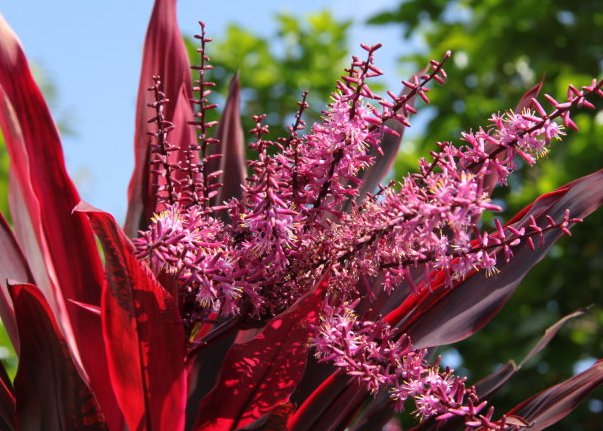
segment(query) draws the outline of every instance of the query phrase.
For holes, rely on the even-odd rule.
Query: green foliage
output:
[[[228,86],[228,81],[237,71],[240,75],[243,94],[242,114],[246,131],[253,127],[251,115],[267,113],[267,124],[271,125],[272,135],[282,136],[292,120],[291,112],[295,112],[302,90],[310,91],[309,101],[310,108],[304,117],[308,123],[318,118],[331,91],[335,81],[340,75],[348,59],[347,49],[349,22],[339,22],[326,10],[303,18],[284,13],[275,15],[277,26],[275,34],[266,37],[257,35],[234,24],[229,25],[224,37],[217,37],[209,47],[209,55],[215,68],[210,77],[216,81],[218,91],[225,93]],[[196,45],[192,39],[187,39],[187,44],[193,64],[199,61],[195,51]]]
[[[400,3],[397,8],[372,18],[373,25],[397,23],[404,26],[405,36],[421,36],[425,46],[401,59],[407,68],[419,69],[430,58],[438,58],[449,48],[455,53],[454,61],[447,69],[449,79],[444,88],[434,88],[425,133],[402,153],[397,163],[398,172],[405,172],[419,153],[423,154],[433,147],[433,142],[457,136],[459,131],[483,125],[490,114],[506,107],[512,109],[525,91],[542,78],[545,82],[543,92],[563,99],[568,83],[585,84],[601,73],[603,54],[603,3],[596,0],[529,0],[518,2],[499,0],[475,1],[411,0]],[[603,311],[600,303],[603,275],[603,214],[600,210],[575,229],[572,240],[561,242],[525,280],[515,297],[496,319],[479,334],[456,346],[462,355],[464,369],[472,370],[474,379],[481,377],[508,359],[520,360],[544,329],[556,319],[578,308],[592,304],[597,305],[586,317],[569,324],[540,357],[512,382],[513,394],[503,392],[494,403],[501,411],[526,397],[539,387],[544,388],[572,374],[576,361],[590,357],[603,358]],[[538,168],[517,176],[508,189],[498,191],[496,197],[503,197],[508,203],[505,218],[538,196],[576,178],[603,167],[603,116],[574,115],[582,133],[570,135],[565,143],[554,146],[550,157],[540,162]],[[555,429],[589,430],[602,429],[602,415],[592,415],[598,407],[591,402],[592,412],[584,407]]]

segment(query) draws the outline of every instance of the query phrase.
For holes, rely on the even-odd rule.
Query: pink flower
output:
[[[548,97],[551,112],[532,100],[533,110],[492,116],[487,127],[461,134],[461,147],[445,141],[399,183],[376,187],[395,153],[382,150],[383,137],[409,126],[415,98],[427,101],[430,82],[445,83],[444,65],[452,53],[430,62],[429,70],[403,82],[404,91],[381,97],[370,90],[370,79],[381,74],[372,57],[380,45],[364,46],[366,59],[355,58],[338,83],[322,120],[303,133],[304,94],[288,137],[269,141],[263,115],[256,115],[251,148],[258,156],[247,163],[251,175],[246,179],[245,151],[238,111],[239,85],[233,80],[221,126],[213,135],[207,113],[213,108],[205,26],[201,24],[195,79],[192,83],[187,55],[175,21],[175,0],[156,0],[147,37],[137,112],[136,163],[129,192],[129,208],[125,231],[109,215],[82,202],[64,168],[59,136],[16,38],[5,22],[0,20],[0,122],[11,158],[11,207],[14,230],[0,217],[0,315],[19,354],[19,368],[13,386],[4,373],[0,373],[0,420],[7,429],[176,430],[266,430],[365,429],[375,416],[384,422],[412,398],[418,420],[462,421],[467,430],[511,430],[554,423],[603,381],[603,362],[529,399],[497,419],[486,405],[490,392],[501,384],[495,373],[486,386],[473,387],[431,358],[435,348],[470,336],[494,316],[527,273],[561,235],[603,203],[602,170],[539,198],[505,225],[497,221],[494,232],[483,231],[480,220],[484,212],[499,209],[489,200],[494,184],[505,184],[519,157],[531,164],[564,134],[562,126],[575,128],[569,112],[576,106],[595,107],[588,99],[603,95],[601,80],[581,88],[570,87],[565,102]]]

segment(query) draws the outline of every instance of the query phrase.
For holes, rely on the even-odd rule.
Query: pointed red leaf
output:
[[[511,379],[522,366],[548,345],[548,344],[556,334],[568,321],[585,313],[587,309],[581,309],[563,317],[546,329],[544,334],[521,362],[518,366],[512,360],[500,367],[492,373],[475,383],[476,392],[480,400],[490,400],[498,391],[503,386]],[[459,417],[454,417],[444,421],[427,421],[413,428],[412,431],[452,431],[458,429],[462,424],[462,419]]]
[[[314,290],[303,297],[290,309],[269,321],[261,333],[250,341],[242,344],[235,344],[228,353],[224,361],[221,374],[215,387],[201,403],[195,429],[201,431],[220,431],[233,430],[250,424],[283,403],[287,402],[302,376],[306,362],[310,332],[309,324],[317,322],[319,310],[327,281],[321,281]]]
[[[188,380],[187,417],[186,430],[193,429],[201,400],[207,396],[214,386],[218,378],[221,367],[228,351],[233,344],[236,334],[231,334],[220,339],[214,342],[200,352],[189,358],[188,365]]]
[[[381,430],[385,429],[386,424],[394,417],[395,413],[393,407],[393,403],[387,391],[382,391],[376,395],[376,397],[371,399],[366,407],[362,411],[358,419],[355,419],[350,431],[372,431],[376,429]]]
[[[146,266],[135,259],[131,244],[109,214],[98,211],[83,203],[76,207],[90,218],[104,250],[108,283],[103,290],[101,312],[104,339],[107,346],[107,357],[111,382],[130,430],[183,430],[186,396],[186,379],[184,363],[185,339],[175,299],[162,288]]]
[[[507,413],[509,415],[515,415],[523,418],[530,424],[529,431],[540,431],[554,424],[566,416],[593,390],[603,383],[603,360],[599,360],[592,367],[581,373],[568,379],[563,382],[545,390],[520,404]]]
[[[131,237],[135,236],[138,230],[146,226],[155,208],[156,201],[149,169],[149,141],[147,120],[152,117],[152,112],[146,105],[154,100],[147,89],[152,83],[152,75],[159,75],[163,83],[163,89],[170,102],[165,105],[165,117],[176,126],[175,132],[170,135],[170,142],[179,146],[182,151],[195,139],[193,129],[185,123],[193,118],[193,112],[189,101],[192,97],[191,73],[187,52],[177,23],[176,10],[176,0],[156,0],[154,6],[146,35],[136,110],[134,146],[135,150],[135,165],[128,191],[128,208],[124,230]],[[174,159],[180,159],[179,154],[173,154]],[[184,103],[178,101],[182,99]]]
[[[529,361],[546,347],[555,336],[558,332],[568,321],[572,319],[581,316],[589,310],[587,308],[583,308],[565,316],[546,329],[544,334],[521,362],[518,367],[522,367],[525,363]]]
[[[519,368],[513,361],[509,361],[484,378],[479,381],[475,384],[477,393],[480,399],[487,399],[490,397],[503,385],[516,373]]]
[[[427,290],[420,294],[411,296],[384,319],[393,325],[404,319],[401,330],[408,333],[417,348],[437,346],[459,341],[473,334],[494,317],[514,292],[527,272],[546,255],[547,251],[562,235],[560,230],[555,229],[544,233],[544,246],[532,251],[524,241],[513,250],[515,256],[507,263],[501,255],[498,266],[500,273],[488,278],[484,273],[474,273],[451,289],[445,289],[434,285],[435,292],[431,293]],[[538,220],[548,215],[557,220],[561,219],[565,210],[569,209],[572,217],[582,218],[590,214],[603,203],[603,169],[590,175],[580,178],[553,192],[543,195],[513,218],[510,223],[518,228],[528,225],[530,214]]]
[[[240,116],[240,81],[237,73],[230,81],[228,96],[220,121],[216,137],[220,140],[220,144],[210,147],[214,154],[220,153],[222,157],[209,167],[210,172],[221,170],[222,174],[220,181],[223,185],[220,190],[214,203],[218,205],[232,198],[242,199],[243,186],[247,177],[246,150],[243,128]]]
[[[5,218],[0,213],[0,312],[0,316],[14,347],[16,352],[19,352],[19,342],[13,306],[7,286],[7,280],[25,283],[33,283],[33,278],[28,265],[14,236]]]
[[[303,418],[292,429],[296,431],[312,431],[318,429],[333,431],[349,425],[353,418],[357,416],[358,412],[365,403],[371,396],[367,390],[359,386],[357,382],[353,382],[349,378],[343,391],[332,394],[330,401],[316,418],[313,423]]]
[[[326,378],[308,395],[304,401],[289,419],[288,424],[289,429],[296,431],[309,430],[314,424],[318,422],[321,416],[327,409],[346,389],[349,379],[340,369],[336,369]]]
[[[21,352],[17,374],[15,378],[16,412],[18,429],[27,430],[107,430],[105,422],[95,397],[80,375],[65,340],[48,304],[37,287],[29,284],[9,286],[12,296],[17,318],[17,325],[21,342]]]
[[[36,283],[44,293],[58,320],[76,360],[84,364],[87,375],[111,426],[119,426],[120,416],[108,379],[104,357],[104,348],[98,319],[90,319],[68,304],[68,299],[98,306],[100,299],[100,287],[103,281],[102,269],[95,241],[88,220],[79,214],[72,214],[72,210],[80,198],[66,171],[58,132],[42,95],[33,78],[17,38],[4,19],[0,18],[0,121],[11,162],[9,199],[15,227],[15,235],[32,271]]]
[[[544,78],[535,85],[523,94],[514,111],[516,113],[521,113],[523,110],[532,108],[532,99],[537,98],[542,88],[544,82]]]
[[[295,409],[295,405],[288,402],[279,405],[273,409],[268,413],[253,423],[236,431],[288,431],[287,425],[287,420]]]
[[[488,399],[514,375],[524,364],[530,360],[547,346],[557,333],[569,320],[582,315],[588,310],[580,309],[563,317],[546,329],[544,334],[524,358],[518,366],[512,361],[511,361],[500,367],[496,371],[482,379],[475,384],[478,395],[480,399]]]
[[[10,431],[16,430],[16,404],[13,386],[3,364],[0,361],[0,429]]]

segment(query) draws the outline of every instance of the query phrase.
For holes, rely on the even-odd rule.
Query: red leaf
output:
[[[177,23],[176,12],[176,0],[156,0],[154,6],[146,35],[136,111],[134,144],[135,152],[135,165],[128,191],[129,203],[124,230],[131,237],[136,236],[137,230],[145,228],[155,209],[156,200],[149,171],[149,141],[147,120],[152,116],[148,103],[153,101],[152,96],[147,89],[152,83],[152,75],[159,75],[163,83],[163,89],[170,102],[165,105],[165,117],[176,126],[175,132],[170,135],[170,142],[179,146],[182,151],[195,139],[193,128],[187,125],[185,121],[193,119],[193,112],[189,101],[192,97],[191,73],[187,52]],[[174,159],[181,159],[182,153],[172,155]]]
[[[287,420],[295,409],[295,405],[288,402],[277,406],[261,418],[253,423],[245,427],[236,431],[288,431],[287,425]]]
[[[186,396],[186,378],[184,365],[185,345],[184,334],[175,300],[158,283],[147,268],[134,257],[131,245],[109,214],[97,211],[83,203],[76,207],[89,217],[100,240],[105,254],[108,283],[103,290],[101,312],[104,339],[107,346],[107,355],[110,377],[120,406],[130,430],[183,430]]]
[[[475,384],[477,393],[480,399],[488,399],[516,373],[519,368],[513,361],[509,361],[495,370],[495,371],[479,381]]]
[[[370,396],[369,392],[348,378],[345,386],[342,391],[333,391],[333,388],[329,388],[329,394],[325,393],[329,401],[321,411],[315,416],[313,422],[306,417],[300,416],[298,420],[291,429],[295,431],[312,431],[318,429],[333,431],[347,427]]]
[[[23,430],[63,430],[67,429],[88,430],[107,430],[106,424],[95,397],[80,375],[65,340],[48,304],[37,287],[28,284],[10,286],[17,319],[17,325],[21,342],[21,352],[15,384],[17,427]]]
[[[237,74],[230,81],[228,96],[220,121],[216,137],[220,140],[220,144],[210,147],[212,154],[220,153],[222,157],[209,167],[209,172],[222,170],[222,175],[220,181],[223,185],[218,194],[215,204],[219,205],[232,198],[242,199],[242,190],[247,176],[246,151],[243,128],[240,117],[240,82]]]
[[[459,341],[473,334],[493,318],[514,292],[525,275],[543,258],[550,247],[559,239],[562,233],[556,229],[544,233],[544,246],[532,251],[524,241],[514,249],[514,257],[507,263],[502,256],[497,267],[502,272],[489,278],[481,273],[474,273],[451,289],[445,289],[436,285],[432,286],[435,291],[431,293],[426,290],[420,294],[411,296],[385,318],[392,325],[404,320],[400,331],[408,333],[417,348],[437,346]],[[554,192],[543,195],[512,219],[513,226],[519,228],[529,224],[529,216],[533,215],[537,220],[549,215],[554,219],[560,220],[566,208],[570,210],[571,216],[581,218],[590,214],[603,203],[603,169],[570,183]]]
[[[530,360],[547,346],[557,333],[569,320],[582,315],[588,310],[580,309],[563,317],[546,329],[544,334],[524,358],[519,365],[515,365],[515,363],[511,361],[500,367],[496,371],[482,379],[475,384],[478,395],[480,399],[487,399],[492,397],[496,391],[506,383],[524,364]]]
[[[201,403],[194,430],[213,431],[233,430],[250,424],[283,403],[287,402],[302,376],[306,362],[310,332],[309,324],[317,322],[319,309],[322,303],[322,295],[326,287],[326,281],[321,281],[315,289],[303,297],[290,309],[270,321],[259,335],[250,341],[242,344],[235,343],[228,353],[224,361],[221,374],[215,387]]]
[[[507,415],[515,415],[525,419],[530,424],[529,431],[540,431],[552,425],[567,416],[590,392],[603,383],[603,360],[600,360],[589,369],[528,399],[512,409]]]
[[[526,109],[530,109],[532,105],[532,99],[537,98],[542,88],[544,82],[544,78],[535,85],[523,94],[514,111],[516,113],[520,113]]]
[[[518,366],[512,361],[508,362],[489,375],[475,383],[476,392],[480,400],[489,400],[497,393],[499,389],[507,383],[525,363],[530,360],[546,346],[561,328],[568,321],[585,313],[587,309],[581,309],[563,317],[547,329],[544,334],[521,362]],[[417,426],[412,428],[412,431],[450,431],[458,429],[462,424],[462,419],[458,416],[447,420],[427,421]]]
[[[10,228],[4,217],[0,213],[0,285],[1,289],[0,294],[0,316],[14,347],[16,352],[19,352],[19,342],[13,306],[7,286],[7,280],[26,283],[33,283],[33,278],[28,265]]]
[[[370,399],[367,406],[363,408],[359,417],[355,419],[353,425],[350,429],[352,431],[370,431],[388,429],[385,427],[395,414],[393,407],[393,403],[387,391],[382,391],[374,397]]]
[[[103,281],[102,268],[92,231],[86,217],[71,212],[80,198],[66,171],[59,136],[44,99],[31,74],[24,54],[15,35],[5,21],[0,17],[0,121],[11,162],[11,176],[9,197],[15,228],[15,235],[28,261],[36,283],[44,293],[63,331],[76,360],[84,364],[87,375],[111,426],[119,426],[120,416],[108,379],[104,357],[104,348],[98,319],[90,319],[76,308],[68,306],[68,299],[97,306],[100,301],[100,288]]]
[[[570,320],[580,316],[587,312],[588,308],[584,308],[576,311],[565,316],[546,329],[544,334],[521,362],[518,367],[522,367],[525,363],[529,361],[546,347],[549,343],[555,336],[560,329]]]
[[[348,377],[344,375],[340,369],[338,369],[325,378],[320,385],[307,396],[303,403],[289,419],[288,423],[288,427],[292,430],[298,431],[310,429],[319,419],[322,414],[328,407],[346,388],[349,381]]]
[[[0,429],[10,431],[16,430],[16,404],[15,400],[14,389],[9,377],[2,363],[0,363]]]

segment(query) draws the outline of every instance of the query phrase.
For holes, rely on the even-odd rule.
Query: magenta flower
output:
[[[268,141],[264,114],[255,116],[249,147],[256,157],[247,163],[239,113],[239,83],[235,76],[217,131],[207,119],[212,84],[204,23],[199,34],[198,64],[191,67],[175,19],[175,0],[156,0],[146,40],[137,110],[136,163],[129,189],[129,209],[123,231],[109,215],[82,202],[64,168],[59,136],[13,31],[0,20],[0,123],[11,158],[10,202],[14,227],[0,219],[0,316],[20,358],[14,383],[0,371],[0,424],[6,430],[349,430],[397,429],[392,416],[408,409],[417,419],[415,430],[541,430],[563,418],[593,389],[603,382],[603,362],[530,398],[507,413],[488,406],[489,399],[519,368],[511,363],[473,385],[434,358],[436,348],[469,337],[496,315],[526,274],[571,227],[603,204],[603,169],[537,199],[505,224],[497,220],[492,233],[480,228],[483,213],[500,209],[490,200],[493,187],[505,183],[520,159],[531,165],[576,126],[570,115],[578,107],[594,108],[591,100],[603,96],[601,80],[579,88],[571,86],[564,102],[546,96],[548,110],[537,101],[539,85],[526,93],[515,110],[493,115],[486,126],[457,136],[460,145],[444,142],[398,183],[379,185],[392,162],[418,97],[428,102],[429,84],[445,84],[444,66],[451,52],[402,84],[404,90],[381,97],[370,90],[370,79],[381,74],[372,59],[377,46],[364,46],[365,59],[355,58],[338,83],[321,121],[306,130],[303,118],[306,105],[304,92],[288,136]],[[554,324],[525,360],[542,350],[565,321],[584,312],[579,311]]]

